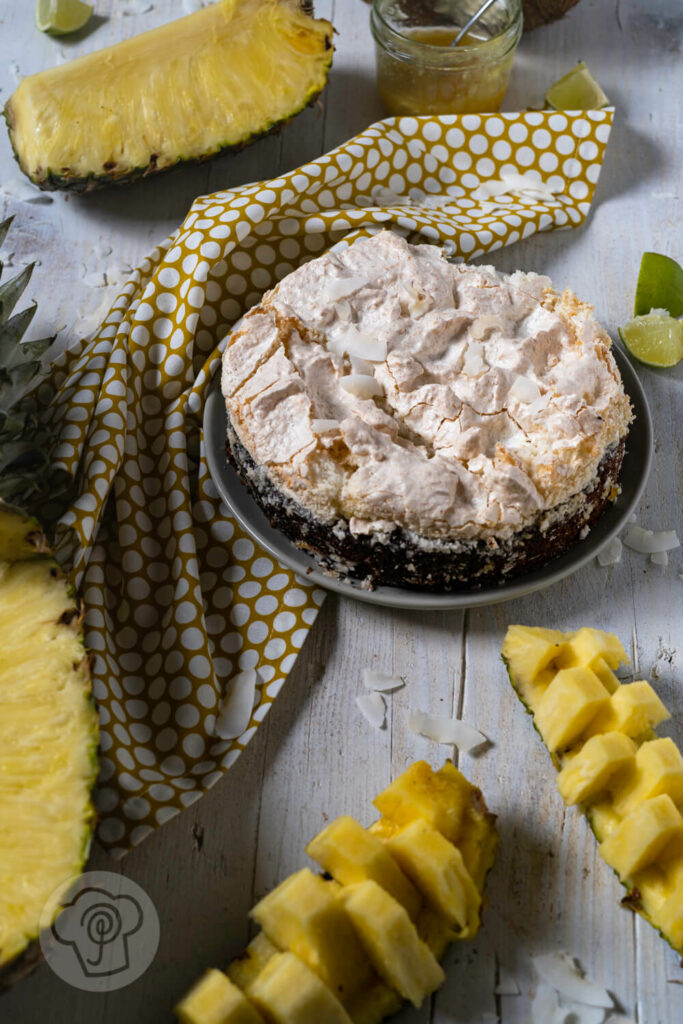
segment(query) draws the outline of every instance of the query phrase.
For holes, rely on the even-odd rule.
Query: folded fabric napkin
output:
[[[590,111],[394,118],[379,122],[338,149],[277,179],[198,198],[178,231],[149,255],[132,275],[98,331],[60,355],[38,395],[59,435],[58,463],[75,478],[77,498],[59,523],[60,550],[70,557],[74,582],[82,594],[96,697],[102,723],[98,837],[118,856],[201,796],[231,767],[270,709],[314,621],[324,595],[258,549],[222,504],[208,471],[202,435],[202,407],[226,337],[235,321],[286,274],[331,246],[388,227],[416,240],[440,242],[448,255],[470,258],[541,231],[581,224],[589,211],[612,121],[612,109]],[[247,710],[238,737],[216,721],[225,702]]]

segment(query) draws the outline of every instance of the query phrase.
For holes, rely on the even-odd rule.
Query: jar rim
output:
[[[490,60],[498,60],[505,56],[517,43],[521,35],[523,14],[520,0],[514,0],[509,20],[502,31],[484,41],[473,44],[460,44],[455,47],[422,42],[419,38],[412,37],[397,30],[385,17],[380,8],[381,0],[372,0],[370,19],[374,37],[377,41],[384,44],[388,42],[401,48],[395,55],[404,59],[421,58],[430,64],[437,64],[448,57],[453,65],[462,65],[470,59],[478,63]],[[385,34],[386,39],[377,39],[380,31]],[[500,43],[504,44],[509,39],[509,44],[500,50]]]

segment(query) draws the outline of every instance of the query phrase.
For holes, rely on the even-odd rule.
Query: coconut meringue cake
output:
[[[618,477],[632,413],[605,331],[594,319],[591,308],[568,290],[558,295],[548,278],[534,273],[498,274],[493,267],[450,263],[436,245],[412,245],[394,233],[383,231],[301,265],[264,296],[229,336],[223,357],[222,388],[228,415],[228,457],[270,522],[300,547],[315,553],[326,572],[378,584],[446,590],[499,582],[551,561],[584,536],[618,493]]]

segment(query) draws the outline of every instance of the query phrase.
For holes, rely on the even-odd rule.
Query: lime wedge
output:
[[[646,314],[655,309],[664,309],[673,317],[683,316],[683,268],[674,260],[667,256],[647,251],[642,257],[636,289],[634,314],[638,316]]]
[[[674,367],[683,357],[683,322],[659,313],[650,313],[641,316],[637,316],[619,329],[621,339],[628,350],[636,359],[649,366],[661,368]]]
[[[553,84],[545,95],[546,104],[558,110],[578,110],[597,109],[609,104],[608,98],[596,80],[592,76],[585,63],[581,61],[570,71]]]
[[[85,26],[90,19],[93,12],[92,6],[79,0],[36,0],[35,17],[36,26],[40,31],[56,35],[65,35],[76,31]]]

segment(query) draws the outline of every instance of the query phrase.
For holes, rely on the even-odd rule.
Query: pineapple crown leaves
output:
[[[37,308],[35,304],[19,312],[14,311],[30,280],[34,265],[29,265],[15,277],[0,286],[0,498],[36,508],[45,497],[59,496],[65,491],[68,477],[64,472],[55,470],[51,463],[56,440],[40,419],[31,394],[45,372],[42,363],[42,357],[54,339],[48,338],[35,341],[24,341],[23,336],[31,324]],[[4,241],[12,221],[11,217],[0,223],[0,247]],[[0,277],[3,268],[0,262]]]

